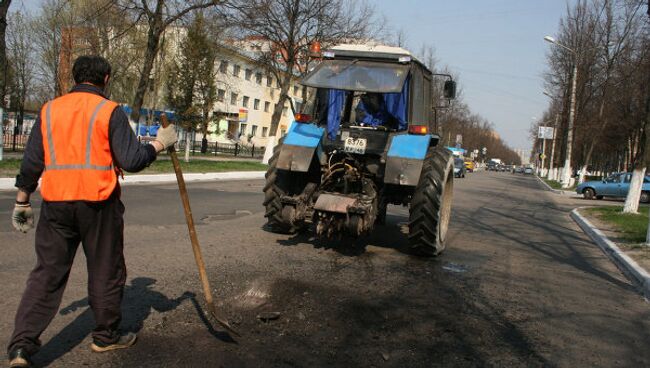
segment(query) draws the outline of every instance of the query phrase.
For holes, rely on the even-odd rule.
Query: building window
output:
[[[288,115],[288,107],[286,106],[284,106],[282,111],[285,116]]]
[[[256,134],[258,126],[256,125],[252,125],[251,130],[251,134],[252,136],[256,136]]]
[[[273,77],[270,75],[268,75],[267,78],[267,87],[272,87]]]
[[[299,88],[299,86],[298,85],[294,85],[293,88],[293,92],[294,96],[298,96]]]
[[[270,107],[270,103],[269,101],[265,101],[264,106],[264,112],[269,112]]]
[[[219,69],[220,73],[224,73],[223,74],[227,73],[228,66],[229,64],[227,60],[222,60]]]
[[[259,99],[255,99],[254,102],[254,110],[259,110],[260,101]]]
[[[233,92],[232,94],[231,92],[231,99],[230,104],[233,105],[237,105],[238,95],[238,94]]]
[[[243,107],[248,108],[248,106],[250,98],[248,96],[244,96],[243,99],[242,103]]]
[[[217,101],[220,102],[224,102],[225,98],[225,90],[221,89],[218,89],[217,92]]]
[[[252,76],[252,70],[250,69],[246,69],[245,72],[245,79],[250,81]]]
[[[256,76],[256,83],[261,85],[262,83],[262,73],[258,73],[260,72],[256,73],[255,78]]]
[[[268,127],[263,127],[262,130],[262,137],[266,137],[268,133]]]
[[[240,131],[239,136],[245,136],[246,134],[247,124],[245,123],[241,123],[240,127]]]
[[[234,65],[233,68],[233,74],[235,77],[239,77],[240,72],[241,68],[239,65]]]

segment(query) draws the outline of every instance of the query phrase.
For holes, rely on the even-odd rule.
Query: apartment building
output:
[[[209,127],[210,134],[207,139],[211,142],[231,142],[236,141],[246,144],[254,144],[258,146],[264,146],[270,133],[270,125],[274,107],[279,98],[280,90],[278,80],[265,70],[263,66],[258,63],[254,52],[238,47],[226,45],[221,45],[218,50],[216,81],[217,93],[217,101],[212,109],[217,121]],[[293,121],[293,115],[288,101],[284,107],[279,126],[278,134],[283,135],[289,128]],[[299,85],[299,79],[295,77],[289,90],[289,95],[298,104],[302,103],[303,86]]]

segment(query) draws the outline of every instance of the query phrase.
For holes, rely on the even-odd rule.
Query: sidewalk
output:
[[[646,298],[650,298],[650,275],[648,272],[648,266],[649,262],[646,260],[638,262],[634,258],[634,252],[625,249],[629,247],[624,244],[618,244],[611,240],[602,230],[597,227],[583,215],[580,211],[587,207],[577,207],[571,213],[571,217],[579,226],[602,250],[626,276],[636,284],[640,286],[642,293]]]
[[[234,171],[230,172],[206,173],[188,173],[183,175],[186,182],[205,181],[245,180],[251,180],[264,179],[265,171]],[[129,175],[119,181],[121,185],[128,185],[152,183],[161,183],[176,182],[176,175],[172,173],[170,174],[136,175]],[[15,178],[0,178],[0,190],[15,190]]]

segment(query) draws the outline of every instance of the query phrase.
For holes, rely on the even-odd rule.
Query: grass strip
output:
[[[601,207],[595,207],[584,209],[587,214],[594,216],[600,220],[609,224],[614,228],[621,233],[621,238],[627,242],[638,243],[645,243],[649,217],[647,207],[640,208],[641,211],[637,214],[626,214],[622,212],[623,206],[603,206]]]

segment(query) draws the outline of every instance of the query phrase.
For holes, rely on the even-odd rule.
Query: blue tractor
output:
[[[454,166],[451,152],[438,144],[441,138],[433,133],[435,122],[432,103],[435,75],[407,51],[397,47],[341,45],[324,52],[322,60],[301,82],[309,91],[307,100],[302,103],[288,132],[278,143],[270,160],[264,188],[267,228],[274,232],[289,233],[310,229],[322,237],[357,236],[370,232],[376,224],[384,224],[388,204],[409,206],[409,244],[415,254],[426,256],[438,255],[444,248],[451,212]],[[449,76],[443,87],[445,99],[454,98],[455,84]]]

